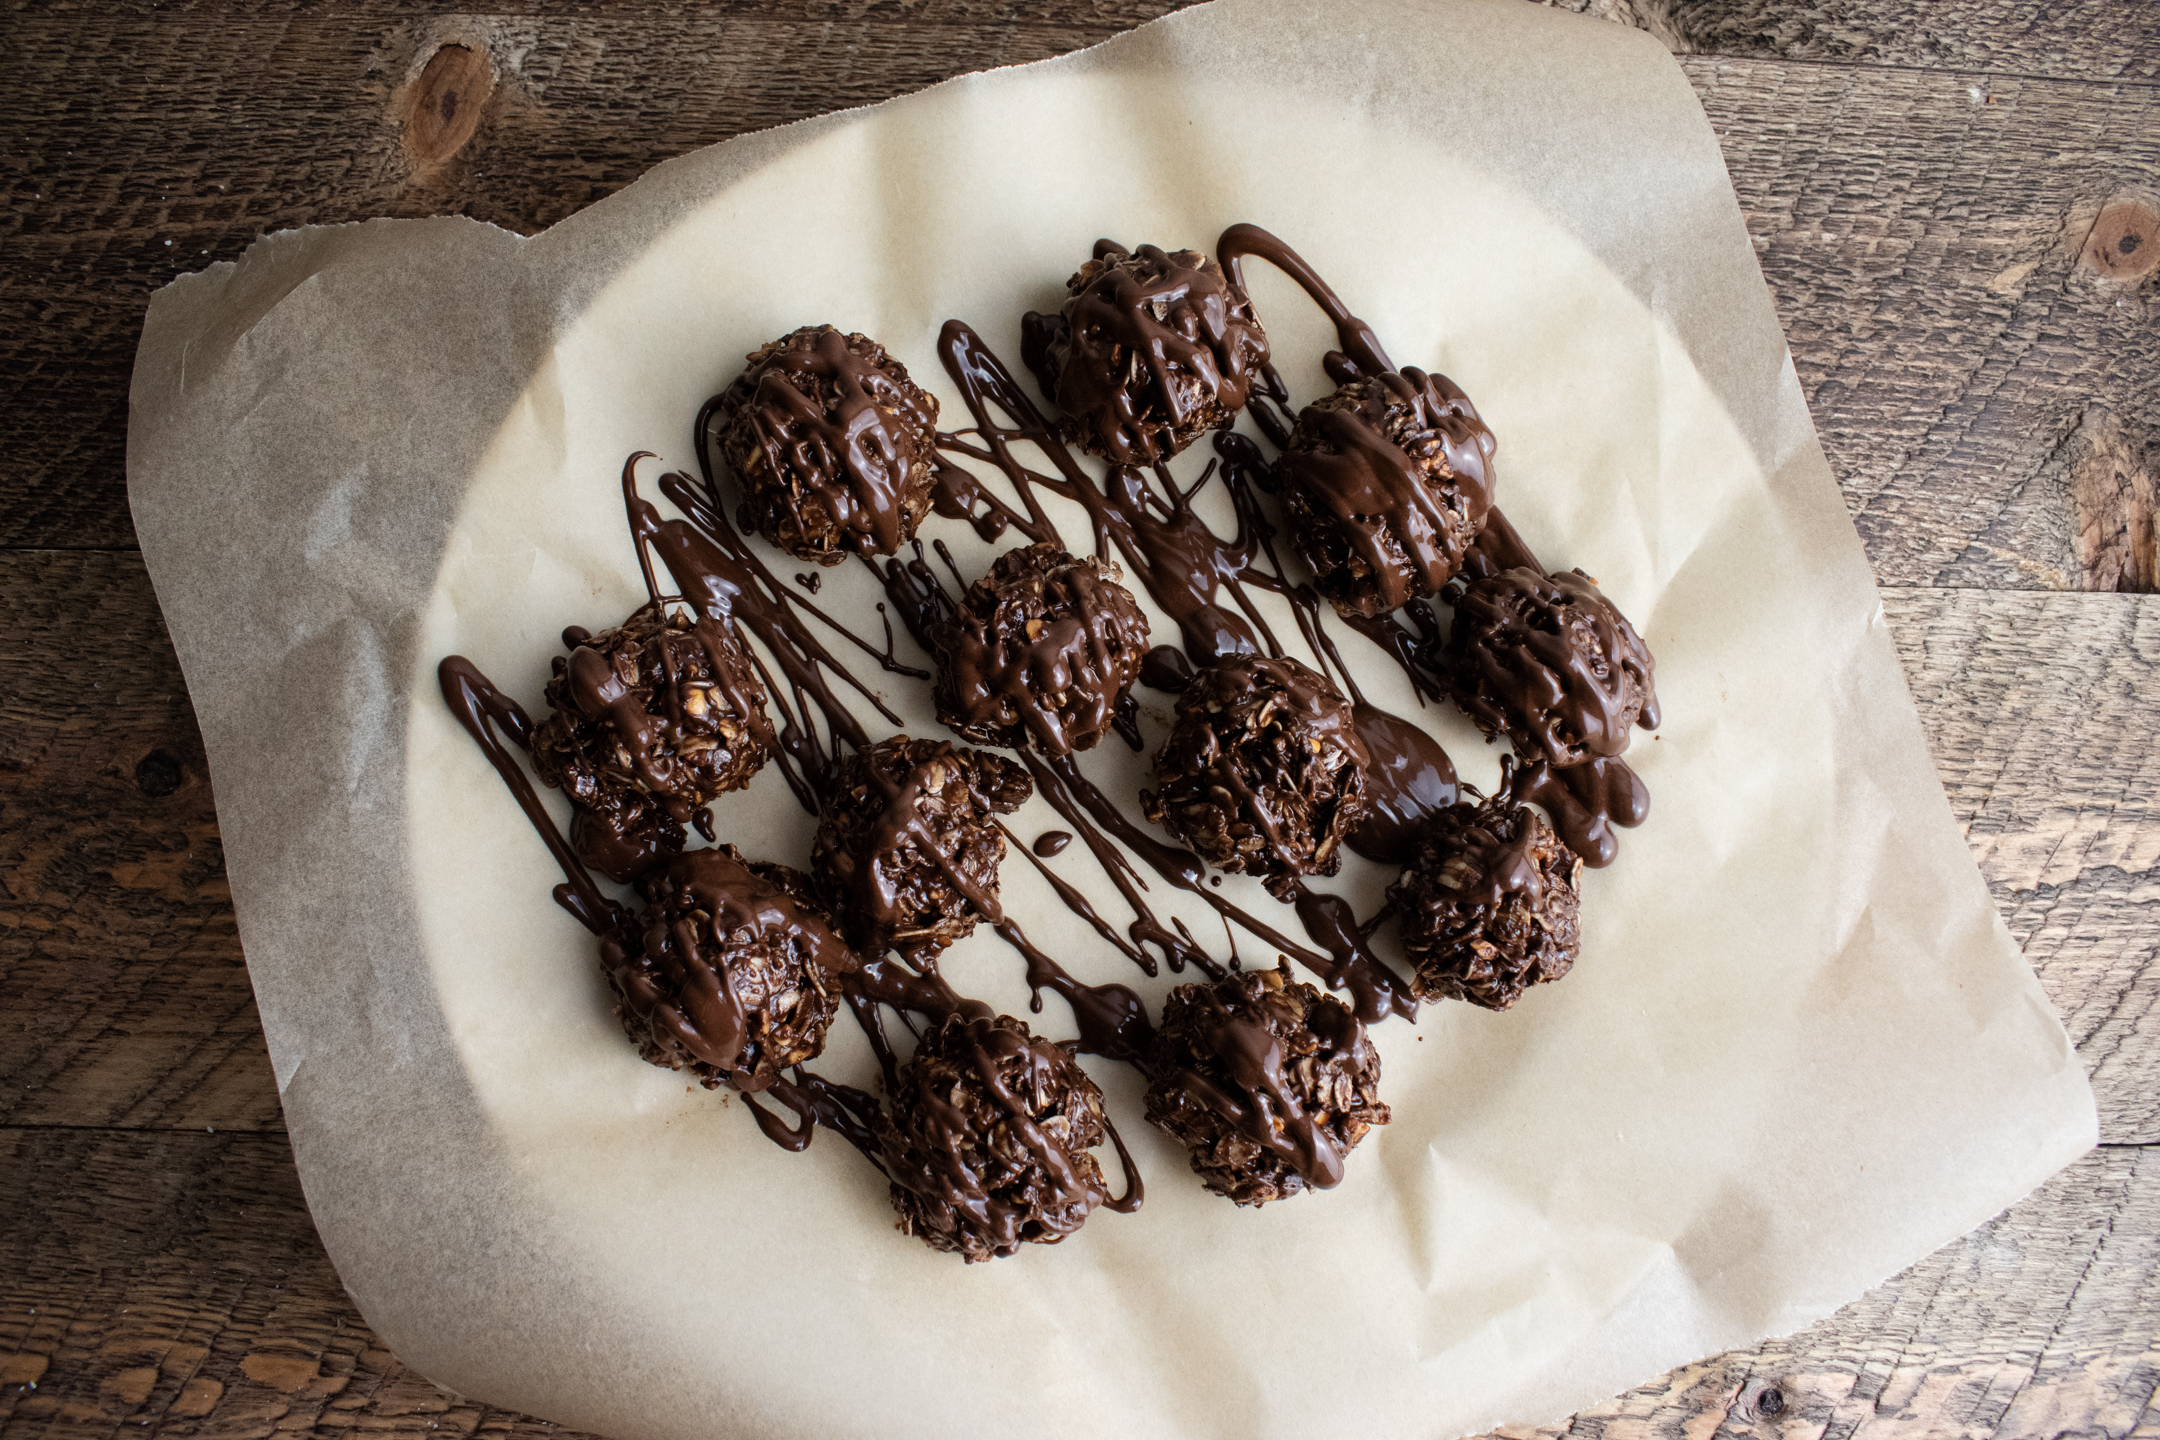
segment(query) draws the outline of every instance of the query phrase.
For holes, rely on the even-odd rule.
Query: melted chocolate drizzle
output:
[[[1354,852],[1379,864],[1407,864],[1419,835],[1431,818],[1457,801],[1458,791],[1454,767],[1443,747],[1422,729],[1387,712],[1361,703],[1356,706],[1354,723],[1372,759],[1366,773],[1367,813],[1346,841]]]
[[[554,887],[553,898],[593,934],[605,935],[630,918],[626,909],[600,892],[590,872],[566,841],[508,747],[501,742],[504,734],[521,750],[529,746],[533,725],[517,701],[504,694],[469,660],[453,654],[439,663],[438,681],[447,706],[492,764],[566,875],[565,882]]]
[[[955,319],[944,325],[937,349],[975,424],[936,438],[934,509],[993,542],[1011,532],[1065,548],[1042,496],[1073,502],[1086,513],[1097,558],[1118,558],[1177,624],[1182,645],[1148,652],[1139,682],[1172,693],[1224,656],[1284,654],[1246,587],[1283,595],[1322,665],[1336,670],[1354,701],[1354,729],[1374,759],[1367,776],[1375,804],[1350,846],[1374,860],[1397,861],[1427,821],[1457,798],[1452,763],[1421,728],[1367,704],[1328,635],[1316,592],[1287,584],[1256,496],[1267,462],[1250,440],[1222,431],[1215,458],[1191,490],[1181,490],[1160,463],[1113,463],[1098,483],[973,329]],[[664,602],[651,558],[659,555],[709,650],[724,625],[759,640],[764,657],[745,648],[780,720],[771,733],[786,783],[813,814],[835,780],[837,745],[862,751],[870,739],[837,690],[843,685],[895,727],[900,722],[803,621],[806,613],[894,673],[922,674],[894,659],[889,619],[882,651],[782,584],[724,517],[706,444],[716,396],[694,426],[703,484],[669,473],[659,488],[688,518],[666,519],[637,493],[634,455],[623,472],[626,513],[650,596]],[[1148,974],[1192,964],[1215,980],[1226,974],[1176,919],[1166,926],[1143,899],[1148,886],[1126,854],[1219,913],[1236,963],[1234,923],[1347,993],[1357,1021],[1417,1013],[1412,991],[1366,944],[1387,910],[1362,925],[1341,898],[1297,884],[1288,896],[1314,950],[1213,893],[1199,859],[1141,829],[1081,773],[1074,755],[1019,755],[1071,831],[1048,831],[1027,854],[1070,910]],[[1242,260],[1257,256],[1293,277],[1336,325],[1338,345],[1322,362],[1337,384],[1368,376],[1461,420],[1449,467],[1489,488],[1490,446],[1464,396],[1442,377],[1395,370],[1375,335],[1295,253],[1266,231],[1243,224],[1226,230],[1217,249],[1226,286],[1243,292]],[[445,700],[493,764],[565,871],[555,898],[595,935],[618,933],[631,914],[604,895],[552,821],[509,750],[529,743],[530,719],[466,660],[450,656],[439,669]],[[897,452],[877,424],[847,422],[847,413],[876,414],[877,385],[856,375],[839,425],[799,430],[806,418],[777,373],[761,383],[757,403],[825,448],[830,513],[890,555],[898,546],[897,518],[858,482],[892,472]],[[1127,986],[1082,984],[1019,930],[989,891],[948,870],[948,878],[1025,961],[1035,1010],[1047,988],[1068,1000],[1081,1033],[1073,1049],[1137,1062],[1154,1036],[1145,1007]],[[1542,761],[1512,768],[1508,795],[1545,806],[1563,838],[1593,865],[1612,858],[1611,825],[1640,823],[1648,795],[1616,754],[1562,770]],[[1230,1028],[1218,1037],[1246,1094],[1212,1103],[1317,1186],[1339,1179],[1342,1159],[1288,1097],[1275,1050]],[[896,955],[850,957],[838,980],[892,1088],[900,1065],[884,1030],[883,1009],[937,1021],[992,1012]],[[765,1090],[797,1123],[749,1101],[758,1127],[778,1144],[800,1150],[818,1126],[835,1131],[890,1174],[873,1130],[880,1102],[797,1067]],[[1408,674],[1421,700],[1445,693],[1438,618],[1417,598],[1392,616],[1344,617]],[[870,559],[893,613],[924,647],[955,607],[917,543],[912,558]],[[1106,290],[1101,323],[1119,327],[1147,364],[1210,364],[1146,302]],[[1351,514],[1411,507],[1384,452],[1356,434],[1341,437],[1358,473],[1330,478]],[[1057,854],[1077,835],[1136,915],[1123,935],[1037,857]],[[1290,436],[1287,386],[1263,358],[1248,372],[1217,371],[1279,448]],[[1497,506],[1488,508],[1477,540],[1459,559],[1466,579],[1539,564]],[[1234,507],[1236,533],[1218,536],[1194,513],[1192,498],[1219,477]],[[991,463],[1013,483],[1016,505],[946,456]],[[1114,1127],[1109,1130],[1129,1178],[1124,1198],[1094,1197],[1117,1210],[1138,1206],[1142,1183]],[[979,1212],[999,1201],[951,1176],[941,1201]],[[1138,748],[1137,720],[1128,696],[1119,730]],[[984,1054],[979,1078],[996,1094],[995,1057]],[[1154,460],[1128,443],[1111,451],[1128,462]],[[893,795],[898,829],[910,828],[905,796]],[[1026,446],[1048,460],[1045,472],[1019,458]],[[812,356],[844,373],[852,357]],[[590,637],[570,626],[564,642],[575,649]],[[711,1022],[716,1055],[729,1029]]]
[[[1577,777],[1547,765],[1543,777],[1529,778],[1539,765],[1529,763],[1516,773],[1516,793],[1547,808],[1564,840],[1592,867],[1609,864],[1617,851],[1610,827],[1639,825],[1648,812],[1648,790],[1618,756],[1627,743],[1624,727],[1613,752],[1596,757],[1595,770]],[[1243,259],[1260,258],[1293,278],[1335,324],[1340,348],[1323,357],[1323,369],[1339,385],[1396,370],[1370,326],[1354,315],[1320,276],[1286,244],[1259,226],[1240,224],[1227,229],[1218,242],[1218,258],[1231,283],[1244,289]],[[1422,699],[1448,693],[1450,687],[1437,624],[1429,607],[1418,601],[1405,608],[1410,630],[1384,616],[1345,617],[1403,668]],[[1461,577],[1478,580],[1518,568],[1552,576],[1497,505],[1489,505],[1477,540],[1461,558]],[[1262,407],[1255,407],[1256,420],[1278,445],[1288,444],[1289,428]],[[1661,718],[1647,680],[1648,656],[1639,657],[1645,671],[1642,725],[1654,729]],[[1277,398],[1287,392],[1270,367],[1269,383],[1260,392]],[[1432,378],[1410,369],[1404,377]]]
[[[1024,358],[1043,380],[1085,448],[1119,464],[1151,463],[1175,453],[1194,430],[1217,415],[1226,420],[1244,405],[1254,362],[1265,363],[1267,344],[1242,290],[1197,254],[1143,244],[1136,253],[1103,239],[1095,244],[1092,268],[1074,277],[1075,288],[1060,314],[1023,316]]]
[[[894,553],[906,536],[901,495],[911,468],[921,462],[918,434],[933,431],[937,412],[865,355],[857,353],[839,331],[827,326],[800,344],[787,343],[768,358],[743,416],[763,456],[766,473],[815,496],[836,528],[884,554]],[[832,416],[814,395],[828,388],[838,394]]]

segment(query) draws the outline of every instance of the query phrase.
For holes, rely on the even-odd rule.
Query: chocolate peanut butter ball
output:
[[[870,338],[824,325],[799,329],[749,355],[747,369],[722,393],[709,436],[742,488],[741,522],[793,557],[836,565],[848,552],[895,554],[932,506],[937,402],[911,380],[905,367]]]
[[[934,1250],[960,1254],[971,1263],[1011,1255],[1024,1243],[1054,1244],[1074,1232],[1108,1196],[1094,1149],[1108,1134],[1100,1089],[1061,1046],[1032,1035],[1024,1022],[1010,1016],[962,1013],[950,1016],[925,1033],[872,1126],[886,1167],[901,1232],[919,1237]]]
[[[1020,764],[994,754],[955,747],[948,742],[896,736],[850,757],[843,765],[813,841],[812,867],[839,912],[844,934],[860,953],[873,957],[895,948],[912,957],[929,959],[996,913],[1004,839],[992,816],[1017,810],[1032,794],[1033,780]]]
[[[1346,615],[1377,616],[1437,592],[1456,576],[1492,505],[1490,465],[1495,439],[1458,387],[1444,377],[1413,369],[1355,378],[1301,412],[1275,474],[1293,546],[1314,572],[1318,590]]]
[[[1455,614],[1444,652],[1449,686],[1453,697],[1487,735],[1504,734],[1525,761],[1543,758],[1562,768],[1625,751],[1632,724],[1654,729],[1659,719],[1650,653],[1630,623],[1580,570],[1548,575],[1526,566],[1471,579],[1454,599]]]
[[[1170,253],[1149,244],[1132,253],[1105,239],[1096,243],[1094,257],[1067,281],[1069,296],[1058,316],[1029,313],[1023,318],[1023,358],[1065,416],[1065,438],[1090,452],[1118,464],[1148,464],[1175,456],[1206,431],[1230,425],[1269,356],[1266,337],[1243,290],[1229,282],[1215,261],[1189,249]]]
[[[1456,998],[1496,1010],[1510,1008],[1529,985],[1556,980],[1572,968],[1578,949],[1578,859],[1537,812],[1499,796],[1479,803],[1459,802],[1433,819],[1410,864],[1388,892],[1388,904],[1400,914],[1402,942],[1416,969],[1411,988],[1421,998]]]
[[[682,848],[685,824],[694,823],[710,837],[710,819],[704,808],[717,797],[746,785],[769,756],[773,741],[763,686],[735,634],[718,622],[648,603],[617,627],[591,635],[573,629],[564,633],[572,653],[555,658],[545,697],[554,711],[533,732],[530,754],[543,782],[561,788],[580,809],[571,834],[580,859],[621,883]]]
[[[1246,655],[1230,657],[1200,671],[1178,699],[1174,725],[1154,763],[1158,789],[1141,795],[1143,813],[1218,868],[1262,877],[1277,898],[1287,898],[1303,875],[1333,875],[1340,869],[1342,841],[1363,816],[1367,749],[1354,728],[1352,706],[1323,676],[1296,660]]]
[[[1276,970],[1234,973],[1212,984],[1187,984],[1170,992],[1150,1062],[1145,1116],[1188,1147],[1192,1167],[1209,1189],[1242,1205],[1257,1206],[1311,1189],[1331,1188],[1341,1180],[1346,1157],[1373,1126],[1388,1123],[1389,1108],[1377,1099],[1381,1060],[1351,1009],[1292,976],[1286,960]]]
[[[840,1000],[840,976],[858,964],[815,901],[808,878],[784,866],[745,862],[733,846],[722,845],[681,854],[640,883],[647,901],[639,917],[601,941],[602,965],[618,997],[617,1016],[646,1061],[695,1075],[708,1089],[727,1083],[749,1093],[764,1090],[787,1068],[817,1056]]]
[[[1091,748],[1110,728],[1148,654],[1148,623],[1132,595],[1118,581],[1118,568],[1094,558],[1077,558],[1049,543],[1007,552],[966,592],[956,612],[932,636],[940,656],[935,695],[939,720],[976,743],[1016,747],[1028,743],[1053,756]]]

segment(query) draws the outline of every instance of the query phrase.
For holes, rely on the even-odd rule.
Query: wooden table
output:
[[[517,15],[443,16],[409,0],[370,0],[345,14],[310,0],[187,0],[67,9],[0,0],[0,315],[0,967],[0,1436],[553,1430],[438,1391],[385,1352],[338,1286],[301,1201],[229,904],[210,785],[189,703],[134,543],[124,491],[125,389],[148,294],[280,226],[457,211],[530,233],[621,186],[661,159],[747,131],[908,91],[961,71],[1060,54],[1177,7],[1174,0],[741,0],[708,8],[522,0]],[[1868,550],[1943,779],[2003,915],[2066,1022],[2098,1091],[2103,1146],[2033,1196],[1799,1336],[1690,1365],[1574,1419],[1566,1434],[2160,1435],[2160,658],[2154,524],[2160,459],[2160,0],[1562,0],[1650,30],[1676,49],[1717,131],[1824,441]]]

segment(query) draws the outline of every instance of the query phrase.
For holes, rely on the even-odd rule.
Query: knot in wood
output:
[[[439,46],[411,87],[405,103],[404,147],[415,168],[426,169],[446,162],[472,138],[494,86],[493,70],[485,47],[454,43]]]
[[[2107,205],[2098,215],[2080,257],[2092,271],[2115,280],[2133,282],[2152,272],[2160,263],[2160,213],[2142,201],[2122,200]]]
[[[165,750],[154,750],[140,760],[135,768],[134,777],[139,789],[146,795],[157,799],[173,794],[179,787],[183,772],[178,760]]]

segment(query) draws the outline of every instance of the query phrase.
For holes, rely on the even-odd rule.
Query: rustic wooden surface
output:
[[[336,1283],[300,1199],[231,915],[201,740],[128,524],[122,467],[127,373],[148,293],[274,228],[387,214],[466,213],[529,233],[620,187],[659,159],[741,132],[895,94],[965,70],[1058,54],[1178,7],[1172,0],[749,0],[708,8],[532,0],[473,18],[399,0],[343,8],[310,0],[48,5],[0,2],[0,517],[0,1135],[0,1435],[563,1432],[440,1393],[382,1351]],[[2160,1020],[2160,623],[2154,519],[2159,456],[2160,0],[1558,0],[1655,34],[1679,53],[1718,133],[1830,456],[1860,529],[1946,786],[2007,922],[2064,1018],[2099,1094],[2104,1148],[2008,1212],[1800,1336],[1684,1367],[1548,1434],[2160,1436]]]

